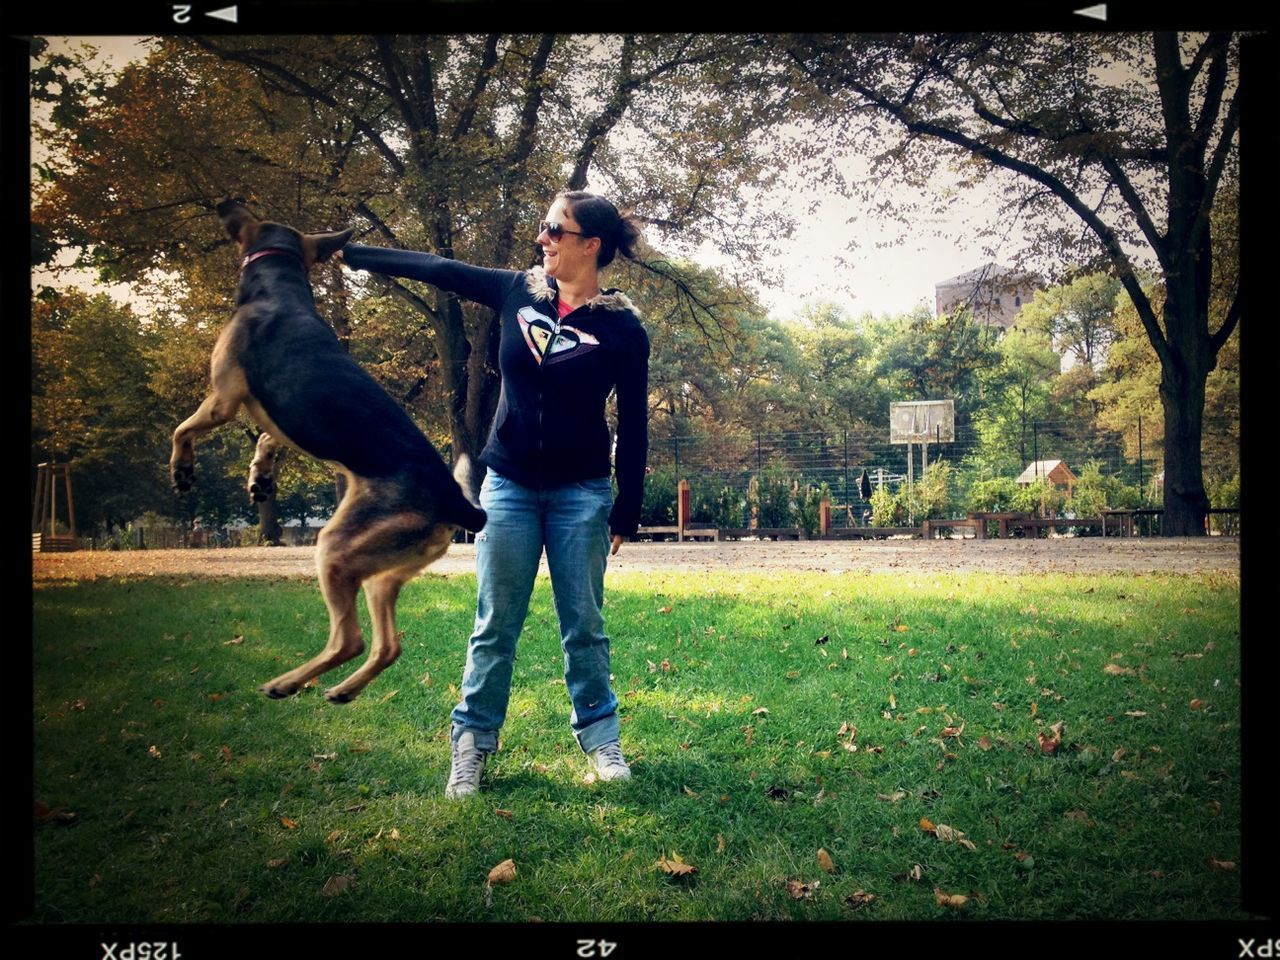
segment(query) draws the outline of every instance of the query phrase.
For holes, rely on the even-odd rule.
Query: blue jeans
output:
[[[608,523],[613,494],[607,477],[541,490],[528,488],[490,469],[480,491],[480,502],[489,519],[476,539],[478,589],[477,612],[462,682],[462,698],[451,714],[453,741],[469,730],[479,749],[494,751],[507,711],[516,643],[525,621],[540,558],[545,547],[561,635],[567,691],[572,704],[571,729],[585,753],[620,737],[616,698],[610,686],[610,654],[601,611],[604,576],[610,542]]]

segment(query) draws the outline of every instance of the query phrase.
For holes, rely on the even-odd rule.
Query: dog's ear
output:
[[[345,246],[355,232],[355,228],[350,228],[340,232],[309,234],[303,234],[304,248],[307,254],[307,261],[309,265],[318,262],[324,262],[335,252]]]
[[[218,204],[216,210],[231,239],[238,244],[242,253],[249,248],[256,236],[261,223],[239,200],[227,199]]]

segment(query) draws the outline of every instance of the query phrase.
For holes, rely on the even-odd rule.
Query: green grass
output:
[[[762,575],[611,574],[606,613],[632,782],[594,785],[572,738],[550,587],[540,579],[518,656],[510,714],[479,799],[455,804],[441,797],[449,763],[447,731],[473,615],[475,578],[422,577],[406,588],[399,607],[405,655],[351,706],[330,706],[317,687],[274,703],[255,687],[318,650],[327,627],[322,601],[311,581],[140,579],[36,586],[34,619],[36,800],[76,815],[36,825],[35,921],[111,923],[452,920],[940,919],[958,912],[936,904],[934,888],[971,897],[959,913],[976,918],[1239,919],[1239,872],[1210,869],[1209,858],[1239,863],[1239,580],[1230,576]],[[673,881],[653,865],[675,854],[698,868],[691,878]],[[488,869],[510,857],[519,871],[513,884],[486,889]],[[976,851],[924,832],[921,818],[963,831]],[[1058,720],[1066,726],[1057,754],[1043,754],[1036,738]],[[788,879],[821,884],[803,901],[787,892]],[[342,875],[355,887],[326,897],[325,882]],[[817,850],[827,850],[837,872],[820,870]],[[845,900],[858,890],[876,898],[856,907]],[[1132,669],[1134,675],[1107,675],[1108,663]]]

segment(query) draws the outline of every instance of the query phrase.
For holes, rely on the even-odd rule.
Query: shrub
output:
[[[770,465],[762,474],[753,479],[754,490],[754,505],[759,527],[766,528],[790,527],[794,525],[793,514],[795,507],[792,497],[793,484],[781,465]]]
[[[874,526],[885,527],[901,525],[905,517],[905,510],[899,499],[892,494],[886,486],[880,486],[874,490],[869,501],[872,509],[872,522]]]
[[[1207,491],[1212,508],[1238,508],[1240,504],[1240,478],[1237,474],[1229,480],[1210,481]],[[1239,533],[1239,515],[1211,515],[1210,520],[1212,531],[1232,535]]]
[[[729,485],[725,485],[710,503],[710,520],[717,528],[724,529],[728,528],[737,529],[746,527],[747,497],[740,491]]]
[[[1015,497],[1012,506],[1014,510],[1026,513],[1032,513],[1047,517],[1059,516],[1066,502],[1066,493],[1054,485],[1046,478],[1042,478],[1021,488]]]
[[[676,524],[677,494],[677,482],[672,471],[660,467],[646,476],[639,523],[644,526],[669,526]]]
[[[951,509],[950,491],[955,473],[954,468],[946,460],[940,460],[926,468],[923,476],[913,484],[909,493],[905,485],[900,488],[899,495],[902,501],[902,505],[908,517],[916,522],[926,519],[944,518],[950,515]]]
[[[1009,477],[996,477],[974,482],[970,488],[967,500],[967,509],[971,512],[1000,512],[1012,510],[1021,490],[1014,479]]]
[[[1103,475],[1098,461],[1089,461],[1081,472],[1071,497],[1064,506],[1079,518],[1096,518],[1106,508],[1138,508],[1141,504],[1142,498],[1140,490],[1135,486],[1127,486],[1117,477]]]
[[[795,495],[795,512],[798,525],[804,530],[807,537],[811,537],[819,530],[821,515],[821,504],[824,499],[829,499],[831,495],[829,487],[825,482],[818,486],[808,485],[801,491],[797,481]]]

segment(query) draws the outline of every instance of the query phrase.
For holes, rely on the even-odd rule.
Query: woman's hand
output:
[[[616,555],[624,541],[624,537],[621,535],[612,535],[612,546],[610,551],[610,555]]]

